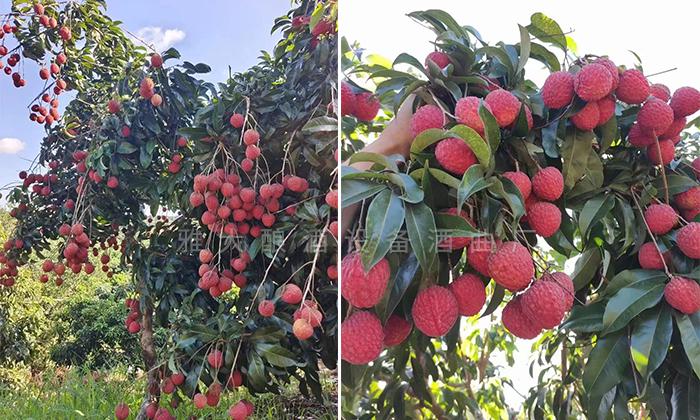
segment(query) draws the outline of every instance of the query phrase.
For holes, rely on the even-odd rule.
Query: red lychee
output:
[[[638,148],[645,147],[650,145],[655,144],[656,140],[652,133],[644,132],[639,125],[635,123],[631,127],[628,134],[628,139],[631,145]]]
[[[413,320],[416,328],[429,337],[439,337],[444,335],[451,329],[458,318],[459,314],[459,310],[457,301],[451,291],[447,288],[440,286],[431,286],[418,293],[413,304],[412,311]]]
[[[675,309],[687,315],[692,315],[700,310],[700,285],[695,280],[679,276],[673,276],[664,289],[664,296],[666,301]]]
[[[561,323],[566,311],[566,306],[563,289],[555,283],[550,281],[537,280],[522,294],[521,307],[524,315],[536,324],[544,329],[550,329],[555,327]]]
[[[530,196],[532,189],[532,184],[530,178],[524,172],[518,171],[509,171],[502,174],[503,177],[508,179],[516,185],[522,196],[523,200],[527,200]]]
[[[637,115],[637,121],[641,128],[647,131],[651,131],[658,134],[664,133],[674,121],[674,113],[670,106],[663,101],[657,98],[651,97],[643,104]]]
[[[163,63],[163,59],[161,55],[157,53],[155,53],[151,55],[150,60],[151,66],[155,68],[159,68],[162,67]]]
[[[367,122],[373,120],[376,116],[380,107],[380,102],[372,93],[366,92],[356,94],[355,100],[355,104],[354,114],[358,120]]]
[[[129,406],[123,402],[118,404],[115,408],[115,417],[119,420],[124,420],[128,418],[129,416]]]
[[[659,140],[674,140],[674,144],[677,138],[678,138],[685,127],[687,122],[686,118],[682,117],[674,120],[669,126],[665,132],[659,136]]]
[[[538,202],[527,208],[528,222],[535,232],[537,234],[545,238],[547,238],[553,235],[558,231],[561,224],[561,210],[555,205],[548,202]]]
[[[666,165],[673,161],[675,154],[675,143],[671,140],[663,140],[658,142],[658,146],[655,142],[647,147],[647,156],[650,162],[655,165]],[[659,149],[661,153],[659,155]]]
[[[628,69],[621,74],[618,86],[615,92],[617,99],[628,104],[640,104],[648,98],[650,93],[650,88],[649,83],[641,71],[634,69]]]
[[[700,259],[700,222],[691,222],[677,231],[676,241],[681,252],[688,257],[695,259]]]
[[[668,233],[678,222],[678,215],[672,207],[666,204],[653,204],[648,206],[644,213],[645,219],[651,232],[656,235],[662,235]]]
[[[326,195],[325,199],[326,203],[332,208],[337,209],[338,207],[338,189],[334,189],[330,191]]]
[[[472,237],[450,237],[442,240],[438,245],[441,249],[451,249],[453,250],[463,248],[469,245],[471,241]],[[458,208],[441,209],[440,213],[449,214],[454,216],[458,215]],[[469,225],[474,226],[473,221],[469,218],[467,213],[464,210],[459,214]]]
[[[536,196],[541,199],[547,201],[553,201],[559,199],[563,192],[564,186],[564,181],[561,172],[555,167],[550,167],[542,168],[532,179],[532,189]]]
[[[295,320],[293,326],[293,332],[296,337],[300,340],[306,340],[310,338],[313,334],[313,328],[309,322],[305,318],[300,318]]]
[[[691,87],[681,87],[674,92],[670,102],[670,106],[673,110],[675,118],[679,118],[689,116],[700,110],[700,91]]]
[[[664,259],[662,255],[659,251],[656,246],[653,242],[648,242],[643,244],[640,248],[638,252],[638,260],[641,268],[649,270],[660,270],[664,269]]]
[[[402,317],[395,314],[392,314],[387,321],[383,329],[384,335],[384,346],[389,347],[395,346],[403,342],[410,334],[412,330],[412,324]]]
[[[354,114],[355,110],[355,94],[349,84],[345,82],[341,82],[341,96],[340,100],[341,104],[341,115],[350,115]]]
[[[469,265],[479,273],[490,278],[488,267],[488,259],[491,254],[496,252],[501,242],[497,242],[488,237],[476,237],[470,242],[467,252],[467,260]]]
[[[696,186],[676,195],[674,198],[674,200],[678,208],[686,210],[693,209],[700,207],[700,186]]]
[[[662,84],[650,84],[650,95],[659,99],[665,102],[669,101],[671,97],[670,89],[666,86]]]
[[[207,356],[207,360],[210,366],[214,368],[215,369],[220,369],[223,364],[223,353],[219,350],[212,350]]]
[[[509,290],[516,291],[524,289],[530,282],[535,273],[533,260],[531,255],[526,247],[515,241],[503,243],[496,252],[489,255],[488,266],[490,275],[497,283]]]
[[[443,52],[436,51],[429,53],[425,60],[425,67],[428,68],[428,62],[431,61],[435,64],[442,69],[451,63],[450,62],[449,55]]]
[[[275,306],[273,302],[269,300],[264,300],[259,303],[258,307],[258,311],[261,316],[266,317],[270,317],[274,314],[275,310]]]
[[[485,128],[482,120],[479,114],[479,108],[482,104],[491,112],[490,106],[479,98],[474,96],[467,96],[469,97],[462,98],[457,101],[455,108],[455,117],[458,122],[471,128],[483,136]]]
[[[485,287],[481,279],[476,274],[465,273],[454,280],[448,287],[453,294],[457,302],[458,306],[459,314],[463,316],[472,316],[478,313],[486,302],[486,296]]]
[[[548,108],[557,109],[562,108],[568,105],[572,102],[574,94],[574,75],[565,71],[558,71],[549,75],[541,89],[541,95],[544,103]]]
[[[444,169],[453,174],[461,176],[465,173],[467,169],[478,162],[477,158],[469,146],[464,140],[457,138],[447,138],[438,142],[435,151],[435,156],[438,162]]]
[[[588,102],[580,111],[570,118],[575,127],[583,131],[589,131],[598,126],[600,118],[600,113],[597,102]]]
[[[520,111],[521,101],[510,92],[503,89],[499,89],[491,92],[486,96],[485,101],[489,106],[500,128],[501,127],[506,127],[513,123],[517,117]]]
[[[611,96],[607,96],[596,102],[598,108],[599,114],[599,118],[597,126],[600,126],[604,124],[609,121],[612,116],[615,115],[616,103],[615,98]]]
[[[550,281],[556,283],[558,287],[560,287],[563,293],[565,307],[566,312],[571,309],[573,305],[575,296],[575,289],[573,281],[570,276],[565,273],[561,272],[555,272],[551,273],[546,273],[542,275],[542,280],[546,281]]]
[[[539,335],[542,330],[542,328],[536,325],[523,313],[521,301],[522,295],[516,296],[507,303],[502,312],[502,321],[504,326],[509,332],[517,337],[525,339],[531,339]]]
[[[574,88],[577,95],[582,99],[586,101],[596,101],[608,95],[611,91],[613,82],[612,75],[606,67],[600,64],[593,63],[584,66],[576,75],[574,81]]]
[[[428,129],[435,128],[442,128],[446,122],[444,113],[437,105],[424,105],[416,110],[411,119],[410,126],[411,132],[414,137]]]
[[[356,365],[364,365],[376,359],[382,351],[385,335],[380,320],[374,313],[367,311],[357,311],[352,314],[341,323],[341,358],[351,364]]]
[[[229,120],[230,125],[234,127],[235,128],[240,128],[243,126],[244,122],[244,117],[242,114],[238,113],[233,113]]]
[[[608,71],[612,77],[612,81],[611,92],[615,90],[619,83],[619,76],[620,76],[618,68],[613,61],[606,57],[601,57],[592,62],[595,64],[599,64],[604,66]]]
[[[386,289],[391,272],[390,265],[386,259],[382,259],[368,271],[364,269],[359,252],[353,252],[346,255],[341,262],[342,277],[341,290],[342,296],[352,305],[359,308],[369,308],[379,303]]]

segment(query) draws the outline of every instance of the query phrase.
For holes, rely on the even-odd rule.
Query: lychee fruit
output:
[[[269,300],[264,300],[259,303],[258,307],[258,311],[261,316],[266,317],[272,317],[275,311],[275,306],[273,302]]]
[[[354,114],[358,120],[367,122],[373,120],[376,116],[380,107],[380,102],[372,93],[366,92],[356,94],[355,100],[355,104]]]
[[[521,301],[523,295],[519,295],[510,300],[503,309],[501,318],[504,326],[510,333],[517,337],[525,339],[532,339],[539,335],[542,330],[543,329],[534,323],[523,313]]]
[[[121,111],[121,106],[120,102],[114,99],[112,99],[108,101],[108,112],[114,114],[115,114]]]
[[[661,100],[665,102],[669,101],[671,97],[670,89],[666,86],[662,84],[650,84],[650,95]]]
[[[521,307],[524,315],[543,329],[550,329],[555,327],[561,323],[566,311],[566,305],[564,299],[564,293],[561,287],[554,282],[548,281],[537,280],[522,294]]]
[[[601,57],[592,62],[595,64],[599,64],[605,67],[608,71],[612,77],[612,81],[611,92],[615,90],[619,83],[619,70],[615,63],[606,57]]]
[[[664,289],[664,297],[670,306],[684,314],[691,315],[700,310],[700,285],[695,280],[679,276],[674,276],[666,285]]]
[[[457,138],[447,138],[438,142],[435,151],[435,156],[437,161],[444,169],[453,174],[461,176],[465,173],[467,169],[478,162],[477,158],[469,146],[464,140]]]
[[[338,207],[338,189],[334,189],[330,191],[326,195],[325,199],[326,203],[332,208],[337,209]]]
[[[303,294],[301,289],[297,285],[292,283],[289,283],[283,286],[283,290],[281,296],[282,301],[288,304],[295,305],[300,303],[302,299]]]
[[[642,129],[659,134],[664,133],[674,121],[674,113],[670,106],[663,101],[657,98],[651,97],[643,104],[637,115],[637,121]]]
[[[621,74],[618,86],[615,92],[617,99],[628,104],[640,104],[648,98],[650,93],[650,87],[648,81],[641,71],[634,69],[628,69]]]
[[[656,235],[662,235],[667,233],[677,225],[678,221],[678,215],[672,207],[666,204],[653,204],[648,206],[644,213],[645,219],[651,232]]]
[[[429,53],[425,60],[425,67],[428,68],[428,62],[431,61],[440,68],[443,69],[450,63],[449,55],[443,52],[436,51]]]
[[[685,127],[687,122],[686,118],[682,117],[674,120],[667,129],[664,133],[659,136],[659,140],[674,140],[678,138]]]
[[[663,140],[658,142],[658,146],[655,141],[654,144],[647,146],[647,157],[652,164],[657,165],[666,165],[673,161],[675,154],[675,145],[673,140]]]
[[[631,145],[638,148],[645,147],[656,143],[656,139],[653,134],[648,133],[641,129],[639,125],[635,123],[631,127],[628,134],[628,139]]]
[[[542,280],[546,281],[550,281],[555,283],[561,288],[564,299],[565,307],[566,312],[571,309],[573,305],[575,296],[575,287],[573,281],[570,276],[565,273],[561,272],[555,272],[551,273],[546,273],[542,275]]]
[[[375,306],[382,298],[386,289],[391,272],[390,265],[386,259],[382,259],[367,271],[363,267],[360,254],[359,252],[353,252],[346,255],[341,262],[342,277],[341,290],[342,296],[352,305],[359,308],[369,308]]]
[[[210,366],[216,369],[220,369],[223,364],[223,353],[219,350],[213,350],[208,354],[207,359],[208,362]]]
[[[409,321],[398,315],[392,314],[387,321],[383,329],[384,335],[384,346],[389,347],[395,346],[402,343],[410,334],[412,330],[412,325]]]
[[[563,192],[564,186],[564,181],[561,172],[555,167],[550,166],[542,169],[532,178],[532,190],[538,198],[547,201],[554,201],[560,198]]]
[[[383,349],[384,341],[385,337],[383,328],[379,319],[374,313],[367,311],[357,311],[352,314],[343,321],[341,325],[341,358],[347,362],[354,365],[364,365],[376,359],[380,354]]]
[[[596,102],[598,108],[599,114],[599,118],[597,126],[600,126],[604,124],[609,121],[612,116],[615,115],[616,103],[615,98],[611,96],[607,96]]]
[[[527,287],[535,273],[533,260],[531,255],[527,248],[519,243],[514,241],[510,241],[502,244],[497,251],[489,256],[488,263],[489,272],[492,278],[499,284],[508,290],[515,291],[521,290]]]
[[[471,241],[472,237],[449,237],[441,240],[438,246],[443,249],[450,249],[454,250],[463,248],[469,245]],[[439,211],[440,213],[453,215],[454,216],[458,215],[458,208],[450,208]],[[469,225],[474,226],[473,222],[468,216],[466,212],[463,209],[459,215],[465,220],[466,220]]]
[[[243,420],[247,419],[248,415],[248,409],[246,405],[243,401],[240,401],[230,407],[228,411],[229,417],[233,420]]]
[[[497,242],[488,237],[475,237],[470,243],[467,250],[467,259],[469,266],[484,276],[490,277],[488,266],[488,262],[489,256],[497,250],[501,242]]]
[[[544,103],[548,108],[557,109],[563,108],[572,102],[574,95],[574,75],[565,71],[558,71],[549,75],[541,89],[541,95]]]
[[[157,53],[155,53],[151,55],[150,60],[151,66],[155,68],[159,68],[162,67],[163,63],[163,59],[161,55]]]
[[[244,117],[242,114],[238,113],[233,113],[229,120],[230,125],[235,128],[240,128],[243,126],[244,122]]]
[[[529,224],[537,234],[545,238],[547,238],[553,235],[558,231],[561,224],[561,211],[557,206],[551,203],[543,201],[532,205],[527,210]]]
[[[674,200],[678,208],[686,210],[700,207],[700,186],[696,186],[676,195],[674,198]]]
[[[449,289],[441,286],[431,286],[418,293],[412,307],[412,317],[416,328],[429,337],[439,337],[444,335],[451,329],[458,318],[459,314],[459,307],[454,295]]]
[[[577,95],[585,101],[596,101],[608,95],[612,88],[613,80],[610,72],[604,65],[592,63],[583,67],[576,75],[574,81],[574,88]]]
[[[410,121],[410,127],[413,137],[415,137],[427,129],[436,128],[442,128],[446,122],[444,113],[437,105],[424,105],[416,110]]]
[[[588,102],[581,110],[570,118],[575,127],[583,131],[589,131],[598,126],[600,118],[600,113],[597,102]]]
[[[689,258],[700,259],[700,222],[691,222],[677,231],[676,241],[681,252]]]
[[[498,89],[489,93],[484,100],[489,106],[500,128],[506,127],[513,123],[519,114],[521,106],[521,102],[509,91],[502,89]]]
[[[308,320],[303,318],[298,318],[300,319],[295,320],[293,326],[293,334],[300,340],[306,340],[310,338],[313,334],[313,328]]]
[[[649,270],[660,270],[664,269],[664,260],[663,256],[659,251],[656,246],[653,242],[648,242],[643,244],[640,248],[638,252],[638,260],[641,268]]]
[[[486,302],[486,296],[485,287],[482,281],[477,275],[469,273],[465,273],[454,280],[448,287],[453,294],[457,302],[458,306],[459,314],[463,316],[472,316],[478,313]]]
[[[516,185],[521,194],[523,201],[529,199],[532,189],[532,184],[530,178],[524,172],[518,171],[509,171],[502,174],[503,177],[508,179]]]
[[[128,405],[122,402],[122,403],[117,404],[115,408],[115,415],[116,419],[120,420],[124,420],[128,418],[130,410]]]
[[[700,91],[692,87],[681,87],[675,91],[670,101],[670,106],[673,110],[675,118],[679,118],[689,116],[700,110]]]
[[[350,115],[354,114],[355,110],[355,94],[349,84],[345,82],[341,82],[341,93],[340,97],[341,107],[341,115]]]
[[[478,133],[483,136],[485,129],[483,122],[479,114],[479,108],[482,104],[491,112],[490,106],[480,98],[473,96],[467,96],[469,97],[462,98],[457,101],[455,108],[455,117],[458,122],[473,129]]]
[[[205,408],[207,403],[207,399],[206,396],[200,393],[198,393],[194,395],[193,400],[194,405],[197,409],[201,409]]]

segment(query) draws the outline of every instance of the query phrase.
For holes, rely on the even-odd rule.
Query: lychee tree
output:
[[[132,333],[139,333],[148,382],[138,418],[172,418],[165,402],[176,408],[183,399],[193,399],[195,408],[217,407],[221,393],[244,385],[251,393],[276,392],[295,377],[303,394],[323,398],[319,378],[320,361],[331,370],[336,366],[336,119],[334,112],[336,69],[335,2],[295,1],[294,9],[275,21],[273,29],[282,31],[282,39],[272,53],[263,55],[259,64],[217,86],[198,78],[210,70],[206,64],[174,63],[181,55],[174,49],[159,53],[136,46],[123,30],[104,13],[104,2],[59,3],[13,0],[11,13],[2,15],[2,24],[9,28],[0,42],[8,46],[7,68],[30,71],[29,65],[16,66],[15,61],[33,61],[44,80],[44,67],[50,68],[46,84],[37,96],[57,95],[67,88],[74,95],[62,114],[40,105],[30,118],[45,125],[47,131],[37,162],[27,172],[20,173],[21,183],[7,194],[18,227],[1,255],[3,287],[13,287],[18,267],[42,260],[42,283],[71,281],[69,272],[91,274],[99,266],[109,275],[113,270],[132,272],[133,296],[126,301],[125,326]],[[229,416],[238,420],[252,415],[252,404],[242,400],[229,409]],[[154,324],[170,332],[163,347],[156,347],[153,339]],[[111,247],[122,252],[118,263],[99,251]],[[116,406],[115,416],[128,415],[129,406]],[[61,255],[47,255],[58,244]],[[56,71],[48,63],[63,61]],[[50,90],[63,80],[61,92]]]
[[[488,411],[472,385],[494,350],[512,354],[512,337],[536,340],[532,346],[539,359],[538,384],[526,399],[527,416],[564,418],[568,416],[607,417],[693,418],[700,415],[700,405],[693,396],[700,388],[700,270],[698,261],[700,194],[697,136],[684,129],[697,123],[689,120],[700,108],[700,92],[690,86],[672,90],[652,82],[639,63],[633,67],[618,66],[604,55],[577,55],[574,43],[551,18],[535,12],[529,25],[520,27],[520,43],[487,45],[474,27],[461,25],[442,10],[412,12],[409,16],[436,33],[435,50],[423,62],[404,52],[389,66],[357,62],[357,53],[347,46],[344,70],[350,77],[340,89],[348,165],[342,171],[343,208],[359,207],[359,217],[345,236],[342,281],[343,311],[341,356],[343,361],[344,408],[349,417],[357,408],[382,418],[409,414],[448,418],[469,412],[480,418]],[[379,131],[365,114],[369,102],[377,110],[380,104],[398,114],[409,106],[410,153],[406,156],[356,152],[358,134]],[[524,71],[536,62],[550,73],[541,88],[527,78]],[[374,95],[365,92],[355,81],[365,75],[377,86]],[[489,321],[488,341],[472,333]],[[481,347],[486,360],[474,356],[473,346]]]

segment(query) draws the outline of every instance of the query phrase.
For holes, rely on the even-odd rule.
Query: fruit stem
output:
[[[674,71],[678,69],[679,68],[675,67],[673,68],[667,69],[656,73],[648,74],[650,75],[645,75],[647,78],[663,74]]]
[[[665,197],[665,203],[669,205],[669,190],[668,183],[665,170],[665,165],[663,161],[662,154],[660,147],[660,144],[657,137],[655,137],[655,140],[658,156],[660,160],[662,177],[664,185],[665,191],[664,195]]]

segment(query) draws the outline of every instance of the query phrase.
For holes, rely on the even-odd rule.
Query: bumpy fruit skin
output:
[[[692,87],[681,87],[675,91],[670,101],[670,105],[674,112],[675,118],[679,118],[689,116],[700,110],[700,91]]]
[[[687,122],[686,118],[682,117],[674,120],[664,133],[659,136],[659,140],[675,140],[681,133],[685,127]]]
[[[579,112],[570,118],[575,127],[583,131],[590,131],[598,125],[600,118],[600,113],[597,102],[588,102]]]
[[[574,95],[574,75],[565,71],[558,71],[549,75],[541,89],[541,95],[544,103],[548,108],[557,109],[563,108],[572,102]]]
[[[647,242],[642,245],[639,250],[638,255],[638,260],[641,268],[651,270],[662,270],[664,267],[664,262],[662,254],[658,250],[653,242]]]
[[[295,320],[293,326],[293,332],[296,337],[300,340],[306,340],[313,335],[313,328],[310,323],[310,322],[302,318],[298,318],[300,319]]]
[[[507,303],[502,312],[502,321],[504,326],[509,332],[517,337],[525,339],[532,339],[539,335],[542,330],[542,328],[533,323],[523,312],[521,300],[522,300],[522,295],[515,296],[515,297]]]
[[[674,200],[677,206],[681,209],[687,210],[694,209],[700,207],[700,186],[696,186],[689,189],[675,196]]]
[[[491,113],[491,108],[489,104],[474,96],[467,96],[469,97],[462,98],[457,101],[455,108],[455,115],[456,119],[459,123],[467,126],[473,129],[483,136],[485,128],[482,120],[479,114],[479,108],[482,103]]]
[[[522,294],[522,310],[525,316],[544,329],[550,329],[555,327],[561,323],[566,311],[566,307],[564,299],[564,292],[557,284],[549,281],[537,280]]]
[[[477,158],[469,146],[463,140],[456,138],[447,138],[438,142],[435,151],[435,156],[438,162],[444,169],[453,174],[461,176],[465,173],[467,169],[478,162]]]
[[[493,253],[495,253],[500,246],[500,241],[496,242],[487,237],[478,237],[473,239],[469,245],[467,252],[467,259],[469,266],[484,276],[490,277],[488,266],[488,262],[489,256]]]
[[[128,418],[129,416],[129,406],[124,403],[119,403],[115,408],[115,417],[119,420],[124,420]]]
[[[533,260],[527,248],[516,241],[504,242],[497,251],[489,256],[488,265],[490,275],[496,282],[508,290],[515,291],[521,290],[527,287],[535,273]]]
[[[673,161],[675,154],[675,143],[671,140],[663,140],[658,142],[658,147],[656,143],[647,146],[647,156],[650,162],[655,165],[666,165]],[[661,153],[659,156],[659,150],[660,149]]]
[[[508,179],[516,185],[522,196],[523,200],[527,200],[530,196],[532,189],[532,184],[530,178],[524,172],[518,171],[509,171],[502,174],[503,177]]]
[[[350,115],[354,114],[355,110],[355,104],[356,96],[351,87],[348,83],[342,81],[341,86],[341,115]]]
[[[677,231],[676,240],[679,248],[684,255],[694,259],[700,259],[700,222],[692,222]]]
[[[391,272],[389,263],[386,259],[382,259],[367,272],[363,268],[359,252],[354,252],[345,256],[341,262],[342,274],[341,292],[343,297],[352,305],[359,308],[369,308],[375,306],[381,299],[386,289]]]
[[[574,88],[577,95],[582,99],[586,101],[596,101],[608,95],[611,91],[613,82],[612,75],[606,67],[600,64],[593,63],[584,66],[576,75],[574,81]]]
[[[413,321],[417,329],[427,336],[432,337],[439,337],[444,335],[451,329],[458,318],[459,314],[459,310],[457,301],[450,290],[441,286],[431,286],[419,292],[413,304],[412,311]]]
[[[428,62],[431,61],[435,64],[441,69],[446,67],[450,62],[449,55],[443,52],[436,51],[429,53],[425,60],[425,67],[428,68]]]
[[[561,212],[557,206],[548,202],[540,202],[534,204],[527,209],[528,217],[528,222],[535,232],[537,234],[545,238],[547,238],[553,235],[558,231],[561,224]]]
[[[449,288],[457,301],[459,314],[463,316],[473,316],[480,312],[486,300],[486,296],[485,287],[481,279],[475,274],[466,273],[459,277],[449,284]]]
[[[612,84],[610,92],[614,91],[617,87],[619,83],[619,70],[615,63],[606,57],[602,57],[597,59],[592,63],[597,64],[604,66],[610,74],[612,78]]]
[[[392,314],[387,321],[383,329],[384,335],[384,347],[390,347],[395,346],[403,342],[410,334],[412,330],[412,324],[402,317],[395,314]]]
[[[665,287],[664,292],[665,300],[675,309],[685,314],[690,315],[700,310],[700,285],[694,280],[679,276],[674,276]]]
[[[607,96],[596,102],[598,108],[599,114],[599,119],[597,125],[598,127],[606,123],[615,114],[616,102],[613,96]]]
[[[561,272],[555,272],[553,273],[547,273],[543,275],[541,279],[545,281],[550,281],[556,283],[559,288],[561,289],[564,300],[565,306],[565,311],[569,311],[572,307],[574,302],[575,289],[572,278],[565,273]]]
[[[378,99],[368,92],[364,92],[356,95],[355,100],[355,104],[354,114],[358,120],[367,122],[373,120],[376,116],[380,107],[380,103]]]
[[[637,121],[641,128],[645,130],[660,134],[665,132],[674,121],[674,113],[670,106],[663,101],[657,98],[651,97],[644,103],[639,111],[637,118]]]
[[[273,302],[269,300],[264,300],[259,303],[258,307],[258,311],[261,316],[266,317],[270,317],[274,314],[275,308],[275,306]]]
[[[645,147],[652,145],[655,145],[656,140],[652,133],[648,133],[643,130],[639,125],[635,123],[631,127],[628,134],[628,139],[631,145],[638,148]]]
[[[520,111],[521,103],[512,93],[503,89],[499,89],[489,93],[484,100],[489,106],[499,126],[503,128],[508,126],[515,121]]]
[[[450,237],[442,240],[438,245],[441,248],[446,249],[450,249],[454,250],[463,248],[468,246],[472,239],[473,238],[467,237]],[[454,216],[458,216],[457,208],[448,208],[450,209],[441,210],[440,213],[449,214]],[[474,226],[474,222],[470,219],[465,211],[462,211],[460,215],[463,219],[467,221],[471,226]]]
[[[617,88],[615,92],[617,99],[628,104],[640,104],[646,100],[650,93],[650,86],[645,76],[638,70],[634,69],[630,69],[623,72],[620,76],[620,80]]]
[[[283,286],[283,290],[281,296],[281,300],[286,303],[295,305],[300,303],[303,296],[302,291],[297,285],[292,283],[289,283]]]
[[[245,420],[248,416],[248,409],[245,403],[240,401],[229,408],[228,412],[229,416],[232,420]]]
[[[659,99],[665,102],[669,101],[671,97],[670,89],[666,86],[662,84],[651,84],[650,87],[650,95]]]
[[[678,222],[678,216],[675,210],[670,206],[666,204],[651,204],[645,211],[644,215],[650,231],[654,234],[661,235],[668,233]]]
[[[559,199],[563,192],[564,186],[564,181],[561,173],[556,167],[547,167],[540,170],[532,179],[532,189],[536,196],[541,199],[547,201],[553,201]]]
[[[696,219],[700,214],[700,207],[697,208],[688,210],[681,210],[681,214],[683,218],[687,221],[696,221]]]
[[[342,359],[353,365],[364,365],[376,359],[380,354],[383,348],[385,335],[379,318],[373,313],[366,311],[359,311],[352,314],[341,323],[341,355]]]
[[[411,132],[414,137],[426,130],[432,128],[442,128],[446,122],[444,113],[437,105],[424,105],[416,110],[411,119],[410,126]]]

